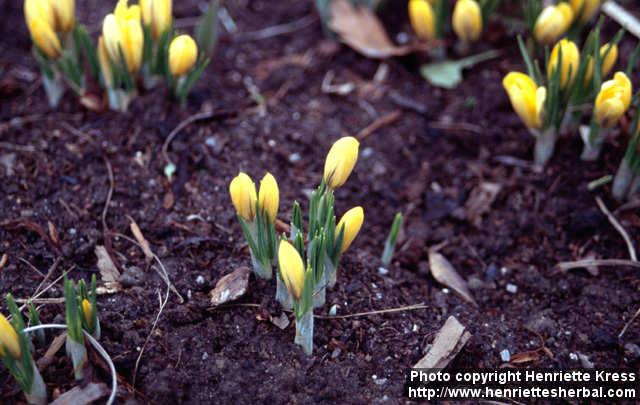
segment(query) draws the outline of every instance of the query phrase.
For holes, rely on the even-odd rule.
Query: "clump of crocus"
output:
[[[199,57],[198,52],[198,47],[194,39],[188,35],[180,35],[173,39],[169,47],[168,58],[169,72],[172,79],[172,85],[175,98],[183,104],[192,88],[195,83],[201,75],[208,62],[207,58]]]
[[[279,203],[279,189],[275,179],[269,172],[264,176],[260,184],[260,190],[257,194],[254,182],[246,173],[241,172],[230,182],[229,192],[244,234],[250,248],[254,273],[258,276],[267,279],[272,278],[272,267],[275,257],[276,241],[275,224]]]
[[[65,316],[67,327],[66,349],[67,355],[71,358],[76,380],[82,380],[84,373],[84,369],[87,363],[87,355],[83,330],[91,334],[94,338],[99,339],[100,335],[100,325],[98,317],[96,299],[96,280],[94,275],[91,281],[91,287],[89,291],[86,285],[82,279],[77,285],[72,281],[65,277],[64,284],[65,310]]]
[[[584,136],[585,146],[581,158],[587,161],[592,161],[597,159],[604,143],[611,130],[626,112],[631,104],[632,86],[631,82],[624,72],[616,72],[614,78],[603,83],[594,103],[594,110],[592,122],[588,132]]]
[[[33,360],[31,352],[31,343],[23,332],[25,328],[25,322],[11,295],[7,295],[7,305],[12,317],[11,322],[6,319],[4,315],[0,314],[0,357],[11,374],[19,384],[25,394],[28,404],[43,405],[47,403],[47,393],[45,384]]]
[[[574,11],[568,3],[562,2],[556,5],[550,5],[544,8],[537,17],[533,29],[533,36],[537,42],[545,45],[549,45],[553,44],[561,38],[565,34],[572,24],[574,17]]]

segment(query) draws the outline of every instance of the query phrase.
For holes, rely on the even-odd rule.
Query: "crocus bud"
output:
[[[601,66],[601,75],[604,79],[610,73],[614,66],[617,60],[618,56],[618,49],[617,45],[606,44],[601,47],[599,51],[602,65]],[[588,63],[585,74],[584,83],[586,86],[593,79],[594,61],[592,56],[588,56]]]
[[[359,143],[357,139],[349,136],[341,138],[333,144],[326,158],[324,169],[324,180],[330,188],[335,189],[341,186],[345,183],[352,171],[357,161],[358,155]]]
[[[580,52],[576,44],[570,40],[562,39],[554,47],[551,53],[547,72],[550,79],[553,75],[559,62],[560,56],[560,50],[562,55],[562,63],[560,77],[560,83],[562,88],[572,85],[577,75],[580,64]]]
[[[573,11],[576,17],[576,20],[580,22],[581,24],[585,24],[595,15],[599,8],[600,4],[600,0],[570,0],[570,4]]]
[[[344,227],[343,239],[340,254],[344,253],[350,246],[360,230],[363,223],[364,217],[363,208],[359,206],[350,209],[343,215],[338,224],[335,231],[335,237],[337,238]]]
[[[93,311],[91,303],[85,298],[86,299],[83,299],[81,304],[82,310],[83,315],[86,322],[90,327],[93,327]]]
[[[26,0],[24,3],[24,10],[25,18],[32,40],[38,49],[42,51],[49,59],[57,59],[61,53],[61,45],[58,37],[55,31],[55,16],[52,8],[47,0]]]
[[[631,82],[624,72],[617,72],[612,80],[608,80],[602,84],[601,89],[595,100],[594,115],[595,121],[600,125],[608,128],[614,126],[625,113],[630,106],[632,93],[632,86]]]
[[[175,76],[181,76],[189,72],[192,68],[197,60],[198,50],[195,41],[188,35],[181,35],[173,39],[169,47],[169,66],[171,74]]]
[[[453,30],[461,41],[466,42],[474,42],[478,40],[482,32],[483,27],[482,14],[479,4],[474,0],[458,0],[453,11],[452,22]]]
[[[166,30],[170,28],[172,23],[172,0],[140,0],[140,5],[142,14],[142,18],[144,25],[150,28],[153,39],[158,40]]]
[[[248,221],[252,221],[255,217],[255,210],[257,198],[255,185],[251,178],[246,173],[240,172],[231,182],[229,188],[232,202],[239,216]]]
[[[435,16],[433,8],[430,2],[426,0],[409,0],[409,14],[411,25],[418,38],[424,41],[428,41],[434,39],[436,35]]]
[[[279,267],[282,279],[289,292],[296,300],[300,300],[304,288],[305,274],[304,263],[299,253],[294,246],[285,240],[281,240],[278,251],[278,259]]]
[[[52,7],[55,15],[56,25],[57,30],[66,33],[70,31],[74,27],[75,23],[75,0],[54,0],[50,2]]]
[[[98,40],[97,53],[103,79],[105,87],[113,87],[113,78],[112,74],[111,63],[105,43],[103,36],[100,36]]]
[[[112,61],[117,62],[121,61],[120,50],[122,51],[128,70],[133,73],[138,71],[141,64],[144,40],[144,36],[140,20],[140,7],[137,5],[127,6],[127,0],[119,0],[114,12],[106,16],[103,22],[103,30],[102,32],[109,55]]]
[[[564,35],[572,23],[574,14],[572,8],[565,2],[545,7],[538,17],[534,27],[534,38],[540,43],[550,45],[557,41],[562,35]]]
[[[513,108],[518,115],[529,129],[540,129],[543,123],[544,107],[546,96],[546,87],[538,87],[534,80],[525,74],[517,72],[510,72],[503,80],[503,85],[508,95]]]
[[[267,173],[260,182],[260,186],[258,194],[258,203],[263,215],[267,215],[272,223],[275,221],[279,204],[279,191],[277,183],[274,177],[269,173]]]
[[[0,357],[4,357],[8,352],[13,358],[17,360],[21,358],[21,350],[19,340],[17,333],[14,328],[8,320],[0,313]]]

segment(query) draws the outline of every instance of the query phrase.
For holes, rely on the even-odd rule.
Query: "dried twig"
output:
[[[328,316],[320,315],[314,315],[315,318],[322,319],[343,319],[357,317],[375,315],[388,313],[392,313],[409,311],[430,308],[422,303],[405,306],[401,307],[379,310],[369,311],[351,314],[343,315]]]
[[[640,316],[640,307],[629,320],[625,325],[618,336],[618,338],[622,338],[622,337],[626,332],[628,328],[638,316],[639,314]]]
[[[316,16],[312,14],[290,22],[265,28],[260,30],[235,34],[233,37],[234,42],[241,42],[261,40],[295,32],[309,27],[316,23],[318,20]]]
[[[162,297],[159,290],[158,292],[158,296],[160,304],[158,312],[147,337],[144,343],[136,360],[135,365],[132,376],[132,387],[135,387],[135,383],[137,375],[138,367],[146,347],[150,339],[156,328],[161,315],[169,299],[170,289],[168,285],[164,299]]]
[[[637,257],[635,248],[628,234],[624,228],[619,222],[615,216],[610,212],[600,197],[596,197],[596,201],[600,209],[607,217],[609,221],[620,234],[623,238],[627,246],[629,254],[631,261],[637,262]]]
[[[205,111],[192,115],[181,122],[175,127],[167,137],[162,147],[162,153],[165,160],[167,164],[174,164],[168,155],[168,149],[171,143],[180,131],[192,123],[201,120],[207,119],[213,117],[213,111]]]
[[[104,207],[102,213],[102,217],[103,232],[108,232],[108,226],[106,220],[107,215],[109,206],[113,195],[115,184],[113,172],[112,167],[108,159],[104,157],[105,164],[107,168],[109,181],[110,185]]]
[[[563,272],[567,271],[571,269],[580,268],[584,268],[592,266],[598,267],[605,266],[627,266],[631,267],[640,268],[640,263],[636,261],[627,260],[623,259],[584,259],[584,260],[561,262],[555,265],[554,267],[559,270]]]
[[[361,141],[365,139],[374,132],[383,127],[391,124],[398,120],[402,114],[402,110],[396,110],[381,117],[380,117],[366,127],[361,130],[355,137]]]

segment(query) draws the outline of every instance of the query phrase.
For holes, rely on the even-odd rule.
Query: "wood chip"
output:
[[[462,348],[471,337],[471,334],[466,329],[454,316],[450,316],[445,323],[436,336],[430,349],[426,355],[413,366],[415,368],[445,368],[455,356],[459,353]]]
[[[366,7],[355,6],[346,0],[335,0],[331,2],[330,9],[331,17],[329,23],[329,27],[340,36],[343,42],[366,57],[380,59],[403,55],[419,50],[426,50],[425,44],[420,44],[405,46],[397,46],[390,39],[382,24],[373,11]]]
[[[106,293],[114,293],[120,291],[122,288],[119,281],[120,273],[112,260],[105,247],[101,245],[97,245],[95,249],[95,253],[98,259],[97,266],[100,272],[101,279],[104,285],[98,288],[98,292],[103,294]]]
[[[57,230],[53,222],[49,221],[48,222],[48,228],[49,236],[51,240],[55,245],[60,246],[59,235]]]
[[[135,238],[141,246],[143,252],[148,260],[152,260],[154,255],[151,250],[149,243],[144,236],[140,228],[136,222],[132,218],[128,218],[130,219],[130,229]]]
[[[283,312],[277,317],[273,317],[271,318],[271,322],[276,326],[282,330],[286,329],[287,327],[290,323],[290,321],[287,315]]]
[[[54,401],[49,404],[52,405],[85,405],[90,404],[99,399],[107,395],[109,391],[107,387],[104,383],[90,383],[83,387],[77,386],[63,394]]]
[[[489,212],[491,206],[497,197],[502,188],[501,184],[489,182],[483,182],[472,190],[468,199],[465,204],[465,213],[467,218],[474,226],[479,227],[481,224],[483,214]]]
[[[444,256],[439,253],[434,251],[429,251],[429,265],[431,273],[435,280],[444,285],[452,289],[465,299],[467,301],[477,307],[477,303],[471,294],[466,281],[458,273],[453,266]]]
[[[210,292],[211,300],[211,304],[215,306],[237,299],[246,293],[251,269],[243,266],[238,268],[231,273],[221,278],[217,283],[215,288]]]

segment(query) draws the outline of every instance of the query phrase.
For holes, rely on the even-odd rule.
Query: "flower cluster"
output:
[[[293,204],[289,235],[276,236],[275,226],[279,204],[279,190],[275,180],[269,172],[263,177],[258,193],[251,178],[245,173],[238,174],[230,183],[229,192],[251,252],[254,274],[267,279],[272,278],[272,265],[277,266],[276,287],[276,298],[285,309],[293,309],[296,320],[296,335],[295,342],[303,347],[305,353],[311,354],[313,346],[313,308],[324,305],[327,287],[335,286],[340,258],[348,249],[359,232],[364,220],[363,207],[355,207],[349,210],[337,222],[334,207],[334,191],[346,182],[357,162],[359,143],[354,137],[344,137],[335,142],[327,155],[322,183],[311,193],[309,205],[308,224],[306,231],[303,224],[301,208],[297,201]]]
[[[535,40],[540,44],[545,45],[552,45],[568,33],[572,31],[577,32],[583,27],[599,12],[600,0],[572,0],[567,2],[561,1],[556,4],[550,4],[543,8],[541,0],[528,0],[525,11],[525,17]]]
[[[76,22],[74,0],[24,0],[24,13],[34,46],[34,53],[43,74],[43,82],[51,107],[56,106],[64,92],[66,83],[82,100],[88,93],[89,78],[97,80],[106,91],[109,108],[125,112],[131,99],[135,96],[139,77],[147,90],[164,78],[172,90],[174,97],[182,103],[208,63],[211,38],[213,31],[215,13],[206,12],[201,19],[198,41],[187,35],[176,35],[173,29],[172,0],[141,0],[140,4],[129,5],[127,0],[119,0],[113,12],[106,15],[103,21],[101,33],[95,46],[85,28]],[[85,75],[84,65],[89,65],[89,75]],[[204,51],[198,49],[200,44],[205,46]]]

